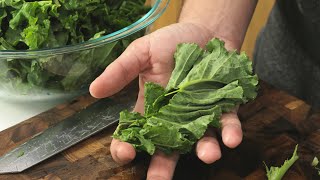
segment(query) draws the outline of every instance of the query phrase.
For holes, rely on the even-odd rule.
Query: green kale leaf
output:
[[[312,162],[311,161],[311,166],[316,170],[317,170],[319,177],[320,175],[320,168],[318,167],[319,163],[319,159],[315,156]]]
[[[224,42],[217,39],[213,39],[207,43],[206,51],[198,46],[199,45],[186,43],[178,45],[174,55],[175,61],[175,67],[166,88],[150,82],[145,84],[145,110],[144,115],[134,112],[122,111],[120,117],[119,124],[113,135],[113,137],[132,144],[138,150],[145,151],[152,155],[157,149],[168,153],[175,151],[181,152],[181,154],[190,152],[196,141],[202,137],[209,126],[214,127],[220,127],[220,118],[222,113],[229,112],[238,105],[249,101],[256,97],[258,80],[256,75],[252,73],[252,63],[244,53],[238,54],[234,51],[227,51],[224,46]]]
[[[268,180],[281,180],[282,178],[288,170],[295,162],[300,157],[297,154],[298,145],[296,145],[292,156],[288,161],[287,159],[281,167],[270,167],[270,169],[265,165],[267,173],[267,176]]]

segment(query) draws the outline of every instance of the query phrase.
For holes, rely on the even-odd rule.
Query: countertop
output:
[[[320,155],[320,111],[315,110],[304,102],[284,92],[273,88],[265,83],[261,82],[260,87],[259,96],[253,101],[240,107],[239,112],[239,116],[242,122],[244,134],[244,139],[241,145],[233,150],[222,146],[223,156],[220,160],[211,165],[207,165],[199,161],[193,153],[183,156],[178,163],[174,179],[192,180],[199,179],[246,179],[250,180],[261,179],[266,179],[263,161],[269,166],[278,166],[282,164],[286,158],[290,158],[293,152],[295,145],[299,143],[298,154],[300,158],[288,172],[284,179],[319,179],[316,170],[312,168],[310,164],[313,158]],[[111,141],[111,135],[116,127],[111,127],[103,131],[59,154],[29,169],[22,173],[7,175],[0,175],[0,179],[97,179],[145,179],[146,172],[150,157],[144,154],[139,154],[135,161],[127,165],[121,166],[115,163],[112,159],[109,148]],[[86,95],[66,104],[61,104],[52,109],[20,123],[4,131],[0,132],[0,156],[6,152],[29,139],[36,134],[59,122],[98,100]]]
[[[61,93],[45,95],[46,96],[39,96],[25,95],[25,97],[21,97],[22,95],[18,97],[14,97],[15,95],[8,97],[8,93],[0,93],[0,116],[1,114],[0,121],[0,132],[8,128],[34,116],[46,111],[64,102],[70,101],[72,99],[76,97],[76,94],[65,94],[65,95]]]

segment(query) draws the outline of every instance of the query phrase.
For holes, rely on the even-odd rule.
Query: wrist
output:
[[[211,29],[207,26],[203,24],[198,22],[186,21],[180,21],[182,22],[177,23],[187,27],[190,26],[190,27],[192,26],[199,30],[200,33],[201,31],[201,35],[203,40],[202,44],[206,44],[207,42],[213,38],[218,38],[226,43],[225,44],[225,45],[227,49],[232,50],[240,50],[242,43],[243,42],[239,39],[228,36],[223,33],[220,33],[216,31]]]
[[[227,48],[232,49],[237,49],[239,50],[242,44],[256,4],[256,0],[243,0],[239,1],[229,0],[185,0],[180,16],[179,21],[181,23],[190,23],[198,26],[202,29],[207,29],[210,33],[211,37],[216,37],[224,41],[225,41]]]

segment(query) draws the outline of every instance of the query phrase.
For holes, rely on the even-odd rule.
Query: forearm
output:
[[[246,32],[256,5],[256,0],[184,0],[184,5],[178,22],[193,23],[204,27],[210,31],[212,37],[217,37],[232,43],[236,48],[240,48],[244,39]]]

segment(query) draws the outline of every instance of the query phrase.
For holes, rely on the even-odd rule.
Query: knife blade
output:
[[[118,121],[120,112],[124,109],[131,109],[135,102],[134,98],[128,98],[112,99],[107,98],[100,100],[81,111],[69,117],[55,125],[49,128],[33,138],[17,147],[0,158],[0,174],[16,173],[21,172],[53,156],[89,137],[112,125]]]

